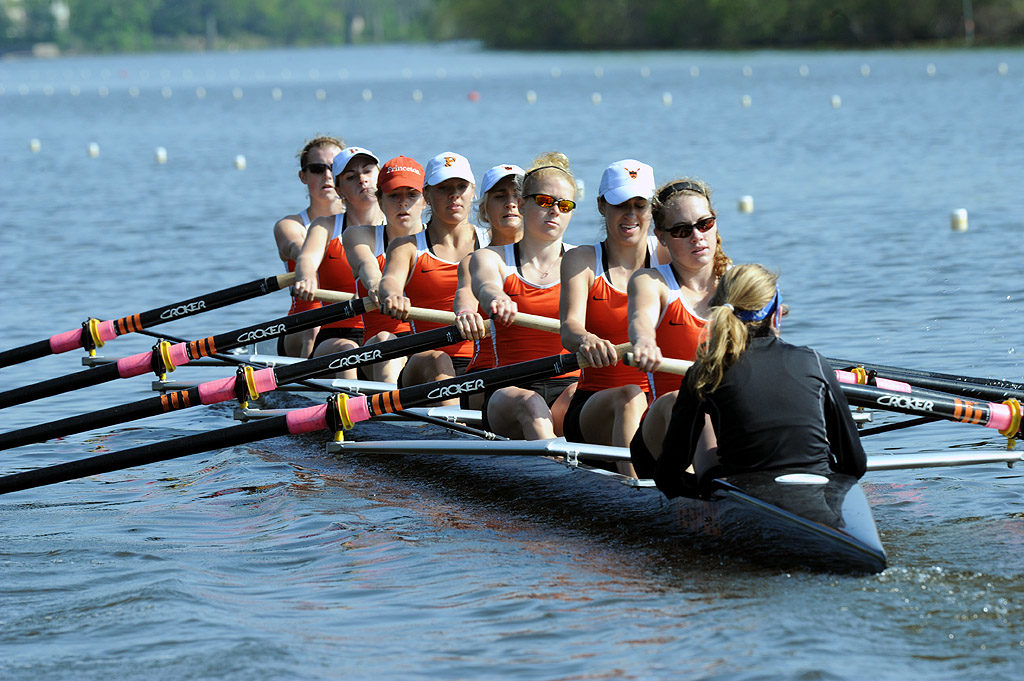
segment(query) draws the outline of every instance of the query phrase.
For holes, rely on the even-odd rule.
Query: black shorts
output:
[[[535,392],[542,398],[549,409],[566,389],[578,381],[577,376],[568,377],[548,378],[513,386],[527,390],[531,390]],[[485,429],[490,429],[487,414],[489,400],[499,388],[485,391],[484,403],[481,409],[482,419]]]
[[[645,479],[645,478],[652,479],[655,474],[657,464],[648,448],[647,444],[642,435],[643,425],[646,415],[641,420],[640,425],[630,443],[630,459],[638,478]]]
[[[321,327],[316,337],[311,355],[315,354],[316,348],[322,343],[326,341],[338,338],[347,339],[355,342],[357,346],[361,346],[363,342],[363,329],[360,327]]]
[[[580,420],[581,412],[587,400],[599,391],[583,390],[577,389],[569,405],[563,421],[563,431],[565,439],[572,442],[577,442],[586,443],[587,439],[583,435],[580,425]]]

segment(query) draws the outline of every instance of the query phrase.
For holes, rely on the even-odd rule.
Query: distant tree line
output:
[[[37,43],[53,43],[61,49],[91,52],[335,44],[474,39],[489,47],[507,49],[600,49],[687,48],[692,49],[831,46],[874,47],[933,42],[1024,43],[1024,0],[515,0],[499,3],[494,0],[0,0],[0,52],[29,49]]]

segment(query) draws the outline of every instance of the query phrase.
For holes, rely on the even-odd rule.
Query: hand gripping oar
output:
[[[375,363],[459,342],[463,339],[457,327],[453,325],[368,346],[339,352],[284,366],[253,371],[251,367],[240,368],[235,376],[206,382],[191,388],[0,434],[0,450],[16,447],[201,405],[207,405],[236,399],[243,401],[253,400],[281,385],[302,381],[324,374]],[[515,320],[518,324],[541,330],[557,330],[558,320],[520,313]],[[441,323],[454,320],[454,313],[413,307],[409,314],[414,319]],[[490,322],[485,320],[485,327],[489,332]]]
[[[849,403],[856,406],[872,407],[914,415],[980,425],[997,430],[1004,437],[1015,438],[1021,433],[1022,407],[1020,402],[1012,398],[1003,403],[979,402],[939,392],[915,388],[906,383],[880,378],[873,379],[876,385],[870,386],[862,383],[863,375],[836,369],[836,377]],[[692,363],[678,360],[665,359],[659,367],[659,371],[684,374]],[[632,359],[628,353],[625,360],[628,364]]]
[[[153,350],[122,358],[115,363],[90,368],[79,372],[0,392],[0,409],[72,391],[122,378],[134,377],[151,371],[161,375],[193,360],[262,340],[284,335],[362,314],[367,309],[373,309],[370,298],[356,299],[350,294],[339,294],[348,297],[345,301],[197,340],[174,344],[158,343]]]
[[[586,365],[585,359],[577,354],[560,354],[444,380],[400,389],[367,397],[334,396],[327,403],[292,411],[285,416],[272,417],[201,434],[193,435],[0,477],[0,494],[17,491],[171,459],[224,447],[233,446],[282,435],[307,433],[327,429],[339,433],[375,416],[463,394],[475,393],[571,372]],[[616,346],[620,355],[627,349],[628,345]]]
[[[827,359],[834,368],[848,370],[859,374],[863,372],[864,378],[861,383],[871,383],[873,378],[882,377],[902,381],[917,387],[949,393],[953,393],[986,400],[999,401],[1011,398],[1024,401],[1024,384],[998,379],[989,379],[909,369],[837,359]]]
[[[57,334],[47,339],[0,352],[0,368],[55,354],[63,353],[81,347],[90,351],[119,336],[153,326],[257,297],[290,286],[294,280],[294,272],[256,280],[118,319],[105,321],[90,319],[83,323],[80,328]]]

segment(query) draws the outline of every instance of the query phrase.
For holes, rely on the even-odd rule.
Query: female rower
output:
[[[498,367],[565,352],[557,334],[511,326],[518,312],[550,317],[557,317],[560,293],[560,266],[565,249],[562,239],[575,207],[576,184],[566,157],[558,152],[540,156],[523,178],[519,207],[523,220],[523,238],[514,244],[484,248],[475,252],[469,257],[470,286],[481,306],[492,319],[491,343]],[[561,434],[561,422],[573,392],[578,372],[501,389],[487,395],[483,410],[488,427],[498,434],[517,439],[547,439]],[[482,319],[475,306],[459,312],[457,322],[464,335],[471,335],[482,326]]]
[[[421,215],[425,205],[423,197],[424,171],[421,165],[411,158],[400,156],[387,161],[381,168],[377,178],[377,199],[386,219],[386,224],[354,226],[345,231],[342,238],[347,259],[357,279],[359,297],[369,296],[379,306],[379,288],[385,263],[385,254],[390,242],[423,230]],[[377,311],[363,313],[363,344],[367,345],[390,340],[410,332],[410,323],[392,318]],[[373,380],[394,383],[405,364],[405,358],[398,358],[371,365],[369,373]]]
[[[340,291],[356,294],[355,278],[345,256],[341,236],[348,226],[382,224],[384,217],[377,202],[375,193],[378,170],[378,159],[368,150],[358,147],[348,147],[340,152],[333,161],[336,188],[345,201],[346,210],[343,214],[318,219],[311,224],[296,265],[296,279],[293,289],[298,297],[312,301],[315,288]],[[359,347],[363,338],[362,320],[356,317],[322,325],[316,338],[312,355],[319,356]],[[345,378],[355,378],[354,370],[344,372]]]
[[[481,197],[477,202],[478,230],[482,227],[488,230],[488,239],[484,246],[503,246],[517,242],[523,237],[523,221],[519,207],[524,170],[516,164],[501,164],[491,168],[485,173],[481,182]],[[474,339],[474,353],[466,372],[494,368],[497,362],[493,344],[486,338],[482,337],[483,325],[477,328],[475,316],[461,323],[467,325],[463,330],[465,337]],[[477,310],[478,302],[471,289],[469,267],[472,254],[459,263],[459,284],[453,306],[455,312]],[[483,395],[471,395],[465,405],[470,408],[479,408],[483,403]]]
[[[445,152],[430,159],[426,167],[424,196],[432,212],[429,221],[422,231],[414,235],[397,239],[389,246],[379,290],[381,312],[402,320],[407,320],[411,306],[424,307],[447,311],[452,309],[458,283],[458,263],[481,245],[477,230],[469,220],[475,181],[468,160],[454,152]],[[437,350],[421,352],[410,357],[399,378],[399,386],[419,384],[453,377],[463,373],[473,354],[473,342],[466,340]],[[412,321],[413,332],[437,328],[439,324]]]
[[[300,169],[297,176],[307,189],[309,203],[307,208],[296,214],[286,216],[275,223],[273,231],[279,255],[289,272],[293,272],[309,226],[316,219],[344,212],[344,202],[338,194],[334,185],[332,169],[333,159],[344,146],[344,142],[334,137],[320,136],[307,142],[299,153]],[[278,338],[278,353],[282,355],[306,358],[311,352],[318,327]],[[293,295],[289,315],[318,307],[320,302],[303,300]]]
[[[737,266],[724,275],[711,301],[710,333],[698,350],[696,363],[689,371],[681,387],[666,431],[637,435],[632,452],[640,466],[653,465],[656,484],[668,496],[693,495],[710,479],[731,473],[767,469],[785,469],[824,474],[833,471],[860,477],[866,471],[866,457],[845,399],[829,363],[811,348],[790,345],[778,337],[785,311],[777,285],[777,275],[758,265]],[[658,449],[648,447],[657,439]]]
[[[636,272],[629,281],[629,333],[637,368],[650,374],[652,404],[641,425],[645,431],[664,433],[680,382],[680,376],[656,371],[664,355],[677,359],[692,360],[696,355],[697,347],[709,313],[709,302],[731,261],[723,252],[714,209],[711,204],[709,187],[699,180],[685,179],[668,183],[659,189],[652,206],[655,235],[669,252],[669,263]],[[646,478],[651,471],[636,469]]]
[[[560,311],[562,344],[568,351],[582,353],[590,365],[584,369],[565,418],[564,429],[566,438],[571,441],[624,446],[630,441],[647,406],[648,378],[637,369],[618,363],[614,345],[627,342],[627,282],[635,270],[659,264],[667,255],[648,232],[651,219],[650,201],[655,189],[653,170],[649,165],[629,159],[611,164],[603,172],[599,190],[598,209],[604,217],[607,235],[603,242],[571,249],[562,261]],[[633,473],[627,463],[617,466],[624,475]]]

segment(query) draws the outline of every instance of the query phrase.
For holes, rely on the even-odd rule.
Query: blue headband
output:
[[[774,297],[762,308],[756,311],[746,311],[734,310],[735,316],[744,322],[753,322],[763,320],[780,306],[782,301],[781,294],[777,287]]]

